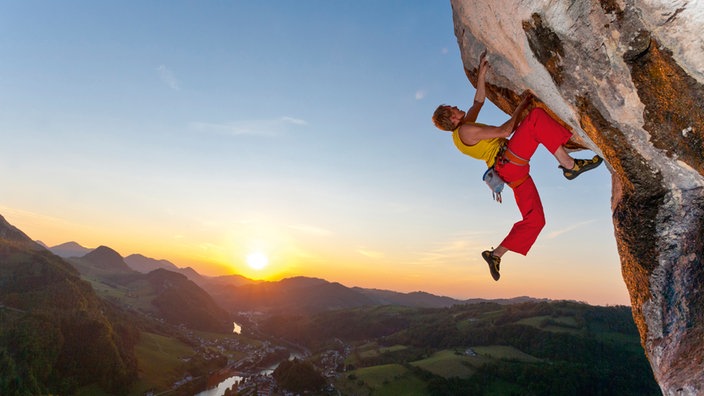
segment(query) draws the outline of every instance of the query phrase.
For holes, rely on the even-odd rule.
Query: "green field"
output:
[[[173,338],[166,337],[152,333],[143,332],[135,349],[138,361],[139,371],[139,380],[133,388],[132,394],[141,394],[150,389],[168,389],[176,381],[180,379],[183,374],[183,368],[185,364],[185,360],[193,356],[195,352],[191,347]]]
[[[538,328],[545,331],[556,332],[565,332],[574,334],[578,334],[582,331],[576,319],[572,316],[551,317],[549,316],[536,316],[519,320],[516,324],[522,324]]]
[[[383,385],[385,381],[390,381],[394,379],[394,377],[399,377],[407,373],[408,370],[400,364],[389,364],[387,365],[383,365],[364,368],[356,370],[355,373],[357,377],[361,379],[368,385],[374,389]]]
[[[442,350],[435,353],[428,358],[410,363],[411,364],[445,378],[457,377],[462,378],[467,378],[474,374],[476,367],[489,363],[493,360],[510,360],[528,363],[540,362],[541,360],[510,346],[485,346],[471,348],[477,354],[474,356],[467,355],[466,351],[454,350]]]
[[[541,362],[542,360],[521,351],[511,346],[493,345],[495,346],[480,346],[472,348],[476,352],[478,356],[496,359],[518,361],[526,363],[534,363]]]
[[[359,358],[363,359],[375,357],[387,352],[394,352],[402,350],[407,349],[407,347],[402,345],[396,345],[389,347],[381,347],[375,343],[371,343],[364,346],[359,349]]]
[[[90,282],[93,288],[99,296],[106,299],[117,303],[122,306],[127,307],[143,312],[157,312],[152,302],[156,294],[148,282],[143,280],[132,282],[129,287],[123,286],[113,282],[107,282],[92,275],[83,274],[82,278]]]
[[[344,394],[386,396],[394,396],[398,395],[411,396],[421,396],[426,395],[426,385],[423,381],[416,377],[406,368],[399,364],[389,364],[358,369],[347,373],[339,378],[336,385]]]
[[[401,351],[407,349],[407,347],[402,345],[396,345],[389,347],[384,347],[375,342],[369,342],[358,346],[354,349],[354,353],[350,354],[345,360],[345,364],[354,366],[365,365],[361,363],[366,359],[370,359],[375,358],[385,353],[391,353]]]
[[[475,369],[472,367],[488,362],[490,359],[480,356],[468,356],[461,352],[457,352],[453,350],[443,350],[435,353],[429,358],[413,362],[411,364],[445,378],[457,377],[464,378],[469,377],[474,374]]]

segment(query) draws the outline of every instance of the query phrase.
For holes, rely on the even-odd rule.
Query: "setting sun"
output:
[[[269,261],[268,257],[264,254],[259,252],[255,252],[248,255],[246,261],[250,268],[257,270],[262,270],[268,265]]]

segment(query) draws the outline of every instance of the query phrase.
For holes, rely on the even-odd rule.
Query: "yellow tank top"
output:
[[[459,127],[453,131],[453,141],[456,147],[463,153],[479,160],[485,161],[488,167],[492,167],[494,165],[495,159],[502,145],[506,140],[505,138],[495,138],[482,140],[471,146],[465,145],[461,140],[459,134]]]

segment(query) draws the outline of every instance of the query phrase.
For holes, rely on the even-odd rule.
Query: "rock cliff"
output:
[[[636,324],[656,379],[665,395],[704,395],[704,268],[702,264],[704,237],[704,88],[704,3],[699,1],[674,0],[451,0],[456,34],[467,76],[475,85],[478,58],[482,51],[487,50],[492,69],[487,78],[489,99],[510,114],[523,90],[530,89],[540,101],[539,105],[548,109],[574,132],[576,141],[603,156],[612,174],[612,200],[613,220],[624,280],[629,290]]]

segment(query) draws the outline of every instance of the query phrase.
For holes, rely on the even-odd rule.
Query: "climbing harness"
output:
[[[492,195],[495,201],[502,204],[502,199],[501,194],[504,188],[504,184],[508,184],[510,188],[514,189],[523,183],[530,177],[528,173],[519,179],[507,183],[501,178],[492,165],[483,175],[482,179],[488,186],[492,192]],[[504,142],[501,147],[496,157],[495,163],[504,164],[511,163],[518,166],[524,166],[528,165],[529,161],[517,155],[510,150]]]

